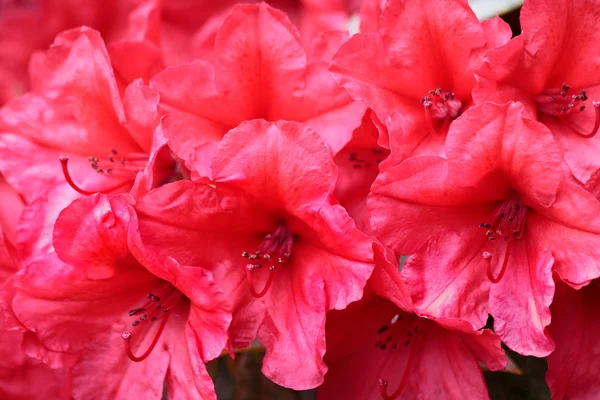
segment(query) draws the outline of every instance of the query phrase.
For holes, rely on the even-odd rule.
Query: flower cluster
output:
[[[266,349],[262,373],[276,384],[299,390],[317,388],[320,400],[484,399],[489,397],[481,369],[503,370],[508,362],[501,343],[520,354],[548,358],[547,382],[555,399],[595,398],[600,392],[600,351],[595,334],[600,330],[600,214],[600,34],[600,0],[526,0],[521,12],[522,34],[515,37],[499,17],[480,22],[464,0],[319,0],[251,2],[196,0],[57,1],[0,1],[0,302],[0,397],[14,399],[161,399],[165,386],[167,399],[217,399],[205,363],[259,341]],[[360,32],[351,36],[346,30],[352,15],[359,15]]]

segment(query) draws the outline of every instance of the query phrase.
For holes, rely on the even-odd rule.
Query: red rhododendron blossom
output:
[[[146,247],[173,257],[185,265],[202,265],[211,270],[233,305],[233,320],[230,332],[233,347],[246,347],[257,334],[267,350],[263,366],[265,375],[280,385],[300,389],[311,388],[320,384],[326,371],[322,358],[325,352],[325,317],[328,310],[345,308],[348,303],[360,299],[364,285],[373,268],[371,241],[355,227],[352,220],[340,205],[331,203],[337,172],[328,148],[317,134],[301,124],[290,122],[270,123],[262,119],[245,123],[230,131],[219,145],[212,167],[214,181],[210,184],[186,181],[172,183],[156,189],[140,199],[136,207],[139,217],[141,240]]]
[[[490,101],[501,103],[507,101],[519,101],[525,105],[527,114],[532,118],[537,118],[549,128],[565,150],[565,160],[576,179],[583,183],[587,182],[592,174],[600,167],[600,159],[597,155],[600,150],[600,135],[596,135],[600,127],[600,60],[596,55],[600,48],[600,34],[596,28],[600,7],[600,1],[594,0],[586,1],[562,0],[551,2],[540,0],[529,0],[524,3],[520,16],[523,33],[505,45],[489,53],[482,67],[477,71],[478,83],[473,95],[477,102]]]
[[[597,338],[600,331],[600,316],[598,312],[600,304],[600,288],[598,280],[589,285],[580,290],[576,291],[563,284],[557,283],[555,298],[551,308],[553,318],[549,330],[552,337],[556,344],[556,349],[548,358],[548,371],[546,377],[553,399],[561,400],[566,399],[594,399],[600,391],[600,349]]]
[[[326,359],[330,368],[323,384],[318,390],[317,399],[377,400],[414,399],[418,398],[469,399],[488,399],[488,393],[478,361],[482,361],[491,371],[506,367],[506,357],[500,345],[500,338],[489,330],[473,331],[467,323],[452,322],[445,327],[432,320],[421,318],[414,314],[403,311],[393,303],[383,298],[372,295],[350,305],[346,310],[330,312],[327,323],[327,339],[329,343]]]
[[[379,164],[389,155],[389,151],[378,144],[379,131],[370,118],[376,118],[371,112],[367,112],[360,127],[355,130],[351,140],[334,158],[339,170],[339,175],[334,193],[341,205],[345,207],[351,217],[355,220],[357,227],[363,231],[370,231],[369,218],[365,200],[370,192],[371,185],[379,173]]]
[[[511,35],[509,27],[498,18],[480,23],[465,0],[391,0],[386,2],[381,18],[379,32],[355,35],[343,46],[332,61],[331,70],[340,84],[347,89],[354,99],[364,101],[387,126],[390,131],[390,146],[393,154],[386,165],[394,165],[415,152],[424,153],[443,154],[443,143],[449,126],[471,103],[471,92],[475,82],[474,70],[479,67],[486,51],[508,41]]]
[[[262,118],[272,121],[285,120],[304,122],[320,134],[336,153],[350,140],[353,129],[360,125],[365,106],[357,102],[353,102],[344,90],[338,87],[327,70],[327,63],[320,61],[309,63],[305,52],[299,40],[298,32],[283,13],[264,4],[260,5],[237,5],[221,27],[215,41],[216,60],[214,64],[198,61],[169,68],[152,80],[151,87],[160,92],[160,105],[170,113],[162,122],[170,147],[177,156],[184,160],[187,166],[201,176],[208,176],[210,172],[210,163],[216,147],[225,134],[243,121]]]
[[[119,93],[108,54],[98,33],[86,28],[64,32],[46,53],[35,55],[31,66],[33,91],[10,102],[0,112],[0,170],[30,205],[24,214],[19,242],[26,248],[21,251],[22,261],[45,251],[50,245],[52,225],[60,210],[81,194],[90,194],[94,192],[129,192],[138,178],[137,190],[147,190],[155,183],[166,179],[172,171],[173,161],[157,152],[165,141],[153,141],[153,134],[160,120],[157,108],[158,95],[137,80],[126,88],[122,97]]]
[[[413,305],[405,283],[401,276],[397,258],[390,249],[374,244],[376,267],[367,285],[368,294],[360,301],[352,304],[345,310],[330,313],[327,323],[327,339],[330,344],[325,359],[330,368],[318,393],[319,399],[379,400],[425,398],[442,395],[446,398],[487,398],[487,392],[477,360],[483,361],[489,369],[496,370],[505,367],[507,360],[500,346],[500,338],[488,330],[476,331],[463,321],[433,321],[418,317],[413,312]]]
[[[406,279],[418,313],[436,318],[469,320],[475,328],[484,327],[489,313],[495,317],[495,330],[509,347],[523,354],[547,355],[554,347],[545,330],[550,321],[549,307],[554,290],[551,273],[552,266],[561,277],[577,287],[600,275],[597,261],[600,247],[600,203],[590,194],[577,186],[561,181],[561,153],[551,134],[543,125],[523,117],[523,107],[515,102],[501,106],[486,104],[472,108],[453,124],[448,137],[448,161],[435,157],[415,157],[380,175],[373,186],[369,205],[373,230],[382,242],[402,254],[413,254],[402,271]]]
[[[202,268],[183,266],[171,259],[154,259],[147,265],[152,271],[145,268],[130,252],[128,236],[137,236],[136,219],[129,196],[119,195],[110,199],[102,193],[76,200],[62,212],[56,223],[54,241],[56,252],[27,265],[16,274],[14,282],[16,292],[9,303],[16,317],[29,331],[29,351],[53,366],[70,366],[74,398],[114,399],[137,398],[160,398],[165,378],[169,393],[185,393],[191,398],[216,399],[212,385],[203,363],[219,356],[227,341],[227,330],[231,319],[230,308],[223,293],[214,282],[210,273]],[[104,378],[90,380],[90,374]]]

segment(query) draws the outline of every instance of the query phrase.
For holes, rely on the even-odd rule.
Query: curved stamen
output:
[[[501,281],[506,271],[509,258],[513,241],[508,241],[507,246],[505,251],[503,263],[500,271],[497,277],[493,277],[492,265],[491,261],[488,265],[487,270],[487,274],[488,278],[491,282],[495,284]]]
[[[579,136],[586,139],[594,137],[597,133],[600,128],[600,102],[595,101],[593,104],[595,112],[595,118],[594,125],[590,133],[585,133],[581,131],[569,122],[562,119],[567,125],[569,129],[570,129]]]
[[[90,192],[80,188],[80,187],[75,184],[70,175],[68,169],[68,162],[69,158],[66,156],[60,156],[59,159],[61,163],[63,174],[68,184],[77,192],[83,195],[90,195],[94,194],[94,192]]]
[[[416,343],[413,343],[412,347],[411,347],[408,360],[406,365],[399,385],[397,389],[390,395],[387,394],[388,381],[384,379],[379,379],[380,391],[381,396],[383,400],[394,400],[400,395],[406,384],[408,380],[409,373],[416,357]]]
[[[423,102],[423,106],[425,117],[427,128],[430,134],[435,134],[437,133],[434,126],[434,122],[431,111],[432,103],[429,101],[425,102]]]
[[[271,285],[275,274],[275,270],[274,266],[271,266],[268,279],[262,291],[257,292],[254,286],[254,282],[253,278],[252,273],[255,268],[254,264],[248,264],[246,267],[246,271],[249,287],[252,295],[256,298],[260,298],[264,296],[267,292]]]
[[[169,315],[170,314],[166,314],[162,320],[157,332],[156,333],[152,342],[147,350],[139,357],[134,355],[131,348],[131,340],[132,334],[129,332],[123,333],[122,338],[123,336],[125,350],[127,355],[132,361],[136,362],[140,362],[146,359],[150,355],[157,343],[166,325]]]

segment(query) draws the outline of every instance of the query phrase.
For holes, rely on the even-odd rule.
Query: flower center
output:
[[[160,324],[148,349],[140,356],[135,356],[132,351],[131,346],[132,332],[127,332],[123,333],[124,344],[125,350],[129,358],[133,361],[138,362],[142,361],[148,357],[156,345],[169,318],[169,311],[175,307],[184,295],[170,283],[165,282],[153,293],[149,293],[147,302],[140,307],[128,311],[129,317],[135,317],[135,319],[131,324],[133,328],[149,325],[156,321],[160,321]]]
[[[564,82],[560,89],[554,88],[548,89],[536,96],[535,99],[538,111],[548,115],[555,116],[564,121],[571,130],[578,135],[584,138],[589,138],[594,137],[600,127],[600,102],[594,101],[592,102],[595,112],[595,116],[594,125],[589,133],[584,132],[565,119],[568,115],[583,112],[586,108],[586,103],[588,99],[586,90],[581,90],[578,95],[574,93],[570,94],[572,88]]]
[[[513,194],[510,198],[504,201],[493,213],[491,219],[487,222],[479,224],[479,227],[486,229],[485,235],[488,237],[488,242],[491,247],[495,241],[506,245],[498,245],[504,247],[504,254],[500,271],[496,277],[493,274],[493,259],[501,257],[492,257],[492,248],[486,249],[483,253],[483,257],[491,262],[488,265],[487,273],[489,280],[493,283],[498,283],[502,278],[506,270],[512,247],[514,242],[522,237],[524,231],[527,218],[527,208],[521,201],[517,194]],[[495,254],[500,254],[500,249],[497,248]]]
[[[112,149],[110,155],[105,159],[100,159],[93,156],[87,157],[92,169],[100,174],[123,181],[132,181],[136,179],[137,174],[145,168],[150,157],[144,153],[130,153],[123,155],[119,155],[116,149]],[[81,188],[75,183],[70,175],[68,168],[68,156],[61,156],[59,159],[62,165],[62,169],[66,180],[73,189],[79,193],[85,195],[91,195],[95,193]],[[121,182],[118,186],[101,191],[108,192],[121,186]]]
[[[266,234],[263,240],[256,251],[251,253],[246,251],[242,252],[242,256],[250,261],[246,266],[247,278],[252,295],[257,298],[263,297],[271,286],[277,266],[284,264],[291,258],[293,245],[293,234],[288,229],[286,224],[282,223],[271,233]],[[264,267],[268,267],[269,273],[268,279],[262,291],[257,291],[254,284],[255,276],[258,270],[264,269]]]
[[[421,101],[424,111],[430,133],[445,133],[451,121],[455,119],[460,115],[462,107],[463,106],[461,101],[455,98],[455,94],[452,92],[443,92],[441,88],[438,88],[434,90],[430,90],[428,95],[422,97]]]
[[[415,315],[408,316],[409,320],[402,323],[403,318],[400,314],[396,314],[391,320],[390,324],[386,324],[377,330],[377,334],[382,338],[375,343],[375,347],[384,351],[389,348],[391,352],[401,347],[408,348],[409,353],[398,388],[391,394],[386,393],[389,383],[386,379],[379,379],[380,392],[383,400],[393,400],[400,396],[408,380],[409,373],[415,361],[417,350],[417,345],[416,341],[421,323],[421,319]]]
[[[363,151],[350,151],[348,159],[354,169],[367,169],[375,167],[381,163],[387,156],[382,148],[371,148],[369,149],[359,149]]]

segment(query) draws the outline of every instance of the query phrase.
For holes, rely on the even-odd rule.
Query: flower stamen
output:
[[[492,252],[488,251],[483,251],[483,257],[489,261],[487,268],[487,275],[489,280],[494,284],[500,282],[506,271],[514,241],[519,240],[523,235],[527,218],[527,207],[523,205],[517,194],[513,194],[510,198],[502,203],[494,212],[490,221],[479,224],[479,227],[486,229],[486,235],[489,242],[493,243],[497,238],[499,243],[506,243],[506,245],[500,270],[497,276],[494,276],[492,258],[493,260]]]
[[[130,332],[126,332],[122,334],[126,354],[133,362],[140,362],[146,359],[151,353],[155,347],[165,327],[170,315],[169,311],[178,304],[183,295],[180,291],[176,289],[171,284],[167,283],[161,288],[165,295],[160,297],[152,293],[149,293],[147,302],[141,307],[129,310],[129,316],[140,316],[130,324],[135,328],[145,323],[151,323],[160,319],[160,324],[151,343],[146,351],[140,356],[134,355],[131,346],[131,340],[134,335]],[[161,302],[161,297],[166,301]]]
[[[428,95],[421,97],[421,103],[423,107],[427,126],[430,134],[441,134],[447,132],[449,126],[452,120],[456,119],[460,115],[462,107],[462,102],[455,98],[455,94],[452,92],[443,92],[441,88],[437,88],[436,90],[430,90]],[[442,121],[440,127],[436,129],[436,127],[440,123],[437,121]]]
[[[256,251],[253,254],[246,251],[242,252],[242,256],[252,262],[246,265],[246,273],[251,294],[256,298],[260,298],[264,296],[272,284],[277,266],[287,263],[292,256],[293,240],[293,233],[289,232],[286,224],[279,224],[273,233],[267,233]],[[255,271],[259,270],[263,267],[263,263],[269,266],[269,275],[264,287],[261,291],[256,291],[255,286],[254,277]]]
[[[407,332],[407,339],[404,343],[404,347],[410,347],[408,359],[406,364],[399,384],[395,391],[391,394],[388,394],[387,390],[390,383],[385,379],[379,378],[379,385],[382,400],[394,400],[399,397],[406,385],[411,370],[417,355],[417,335],[420,325],[420,320],[417,316],[415,321]],[[377,342],[376,346],[384,350],[391,339],[389,335],[384,343]],[[377,331],[378,333],[382,333],[389,329],[389,325],[385,325]],[[392,319],[392,326],[398,321],[399,314]],[[394,344],[391,349],[396,349],[398,344]]]
[[[559,90],[555,88],[546,90],[535,97],[538,111],[548,115],[555,116],[565,123],[569,129],[582,138],[591,138],[595,136],[600,128],[600,102],[594,100],[592,103],[595,112],[594,125],[589,133],[584,132],[565,118],[574,113],[578,113],[583,111],[587,108],[585,103],[588,99],[586,90],[581,90],[579,94],[568,95],[572,88],[564,82]]]

